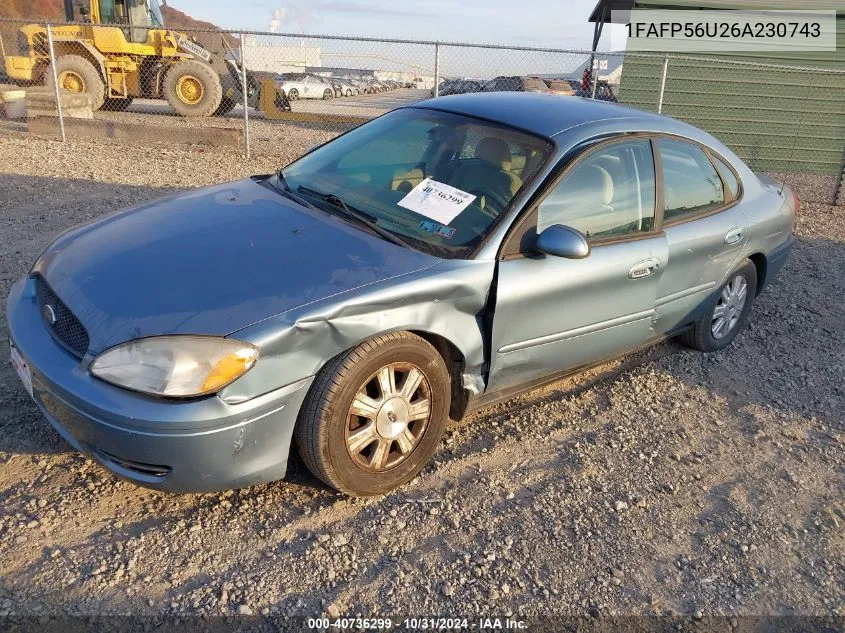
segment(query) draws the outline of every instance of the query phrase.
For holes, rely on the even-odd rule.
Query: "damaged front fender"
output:
[[[374,336],[401,330],[417,331],[436,335],[450,342],[461,354],[464,366],[463,387],[475,393],[482,391],[484,384],[483,367],[487,361],[484,340],[484,316],[496,262],[475,260],[444,260],[433,267],[399,276],[290,310],[234,333],[232,337],[257,344],[261,351],[261,359],[251,371],[218,394],[225,402],[240,402],[316,374],[332,358]]]

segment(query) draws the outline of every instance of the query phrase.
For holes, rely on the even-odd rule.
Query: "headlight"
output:
[[[188,336],[162,336],[134,340],[108,350],[95,359],[90,368],[91,373],[105,381],[128,389],[162,396],[187,397],[214,393],[244,374],[253,366],[258,356],[258,349],[249,343],[216,337]]]

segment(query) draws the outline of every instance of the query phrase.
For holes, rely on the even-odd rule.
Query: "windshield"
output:
[[[408,108],[394,111],[358,128],[311,152],[282,170],[282,176],[290,190],[330,196],[369,216],[381,227],[438,256],[445,257],[466,257],[493,228],[521,188],[533,179],[552,151],[551,142],[508,127],[460,115],[419,108]]]
[[[153,24],[159,26],[164,27],[164,20],[159,3],[159,0],[149,0],[149,11]]]

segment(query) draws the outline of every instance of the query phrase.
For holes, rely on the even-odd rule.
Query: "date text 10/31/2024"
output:
[[[320,630],[390,630],[400,626],[404,630],[434,630],[439,631],[462,630],[488,631],[509,630],[527,630],[527,624],[521,620],[495,617],[471,619],[467,618],[434,618],[407,618],[395,621],[390,618],[344,618],[308,618],[307,623],[307,629]]]

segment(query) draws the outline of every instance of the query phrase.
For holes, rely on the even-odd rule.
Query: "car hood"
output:
[[[116,214],[61,235],[42,255],[35,269],[88,330],[91,354],[134,338],[167,334],[226,335],[271,316],[347,291],[434,265],[439,259],[393,244],[321,211],[309,210],[281,196],[274,190],[252,179],[193,191]]]

